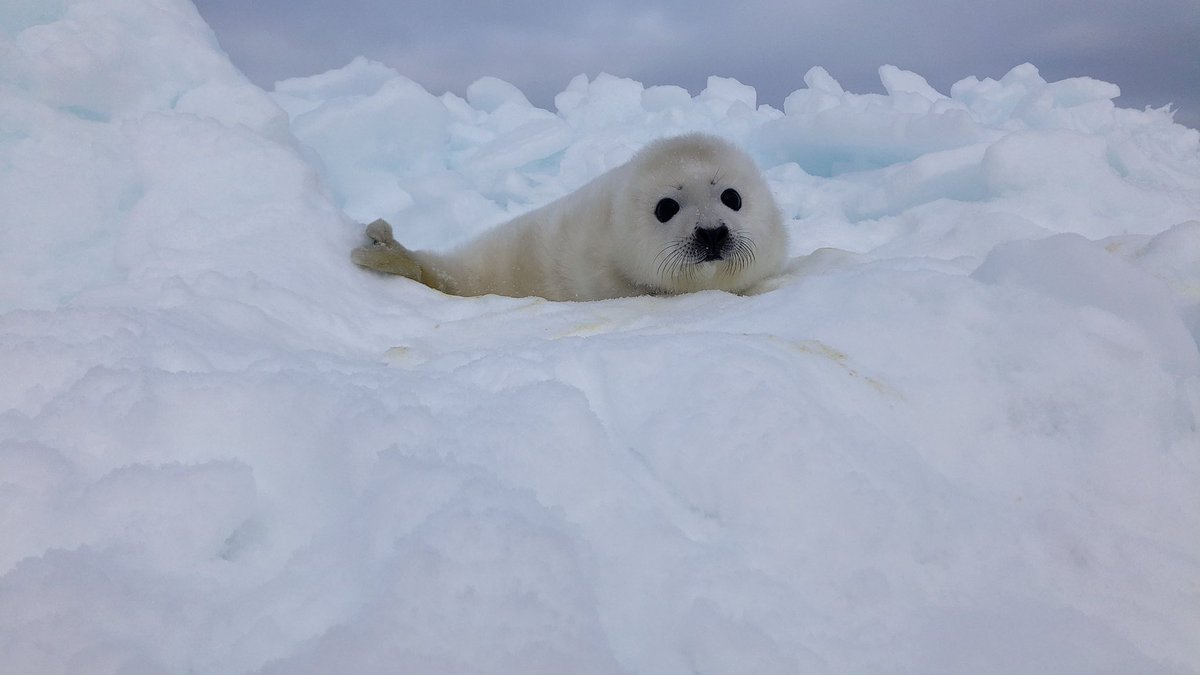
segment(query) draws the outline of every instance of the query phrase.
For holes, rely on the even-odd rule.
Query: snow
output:
[[[754,88],[717,76],[699,94],[604,75],[574,78],[546,112],[505,81],[484,77],[461,96],[432,94],[388,67],[359,58],[343,69],[258,90],[231,65],[196,12],[185,0],[65,0],[0,8],[0,517],[0,661],[10,673],[1200,673],[1200,133],[1172,123],[1170,111],[1121,109],[1116,86],[1086,78],[1047,82],[1027,63],[998,80],[965,78],[943,95],[917,74],[882,66],[883,95],[849,93],[825,70],[813,67],[780,110],[758,103]],[[743,298],[715,292],[582,303],[492,297],[457,298],[357,269],[347,260],[366,220],[386,216],[407,245],[444,249],[577,187],[658,137],[696,129],[736,140],[760,162],[789,221],[793,262],[767,293]]]

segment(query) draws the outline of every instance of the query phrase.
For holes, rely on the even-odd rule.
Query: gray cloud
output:
[[[336,3],[314,0],[197,0],[197,5],[236,64],[263,87],[288,77],[313,74],[343,65],[359,54],[386,63],[434,92],[463,91],[469,83],[484,75],[498,76],[520,87],[535,103],[546,107],[574,74],[607,72],[653,84],[678,84],[698,92],[708,75],[731,76],[756,87],[761,102],[779,105],[787,94],[802,86],[802,74],[813,65],[823,65],[851,91],[878,91],[877,66],[891,64],[923,74],[941,92],[963,76],[998,77],[1023,61],[1036,64],[1048,80],[1085,75],[1119,84],[1123,93],[1120,104],[1131,107],[1177,105],[1177,121],[1200,127],[1200,4],[1194,0],[1062,0],[1055,2],[968,3],[946,0],[845,0],[714,2],[706,0],[652,4],[633,2],[551,4],[526,0],[501,3],[449,0],[437,3],[348,0]]]

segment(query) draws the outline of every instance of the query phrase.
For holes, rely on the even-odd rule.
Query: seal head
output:
[[[625,272],[633,282],[668,293],[680,293],[712,288],[740,293],[779,270],[786,254],[786,237],[781,214],[757,166],[742,150],[719,138],[699,133],[660,140],[648,145],[631,160],[623,203],[614,204],[616,227],[634,246],[625,247]]]

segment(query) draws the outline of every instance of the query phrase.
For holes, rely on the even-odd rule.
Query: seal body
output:
[[[701,133],[652,141],[625,164],[603,174],[567,196],[507,222],[451,252],[410,251],[394,240],[385,221],[372,222],[366,233],[373,243],[352,252],[354,262],[369,269],[409,277],[446,293],[465,296],[496,294],[516,297],[537,296],[552,300],[592,300],[647,294],[669,294],[711,289],[740,293],[781,270],[787,246],[781,214],[757,166],[747,154],[723,139]]]

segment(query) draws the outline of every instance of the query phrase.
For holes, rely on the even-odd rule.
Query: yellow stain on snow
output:
[[[904,400],[903,395],[894,387],[874,377],[863,375],[852,365],[849,356],[845,353],[830,346],[822,341],[813,339],[805,340],[790,340],[769,336],[775,341],[794,351],[827,359],[840,366],[850,377],[861,380],[881,395],[898,400]]]

